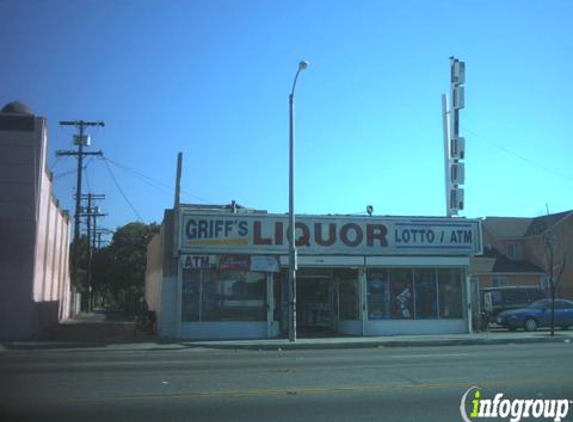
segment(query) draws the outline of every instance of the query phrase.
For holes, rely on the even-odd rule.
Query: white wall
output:
[[[362,336],[362,322],[359,320],[340,320],[338,323],[338,331],[344,334]]]
[[[467,320],[463,319],[453,319],[449,320],[443,319],[441,320],[389,320],[367,321],[365,335],[407,335],[430,334],[447,334],[468,333],[468,327]]]
[[[189,322],[181,323],[178,337],[199,340],[246,339],[261,339],[267,337],[267,321],[259,322]]]

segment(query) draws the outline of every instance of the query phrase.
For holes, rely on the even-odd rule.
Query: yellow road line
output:
[[[342,387],[324,387],[312,388],[298,387],[275,389],[256,389],[221,391],[193,392],[179,392],[157,393],[79,398],[67,398],[56,401],[74,402],[109,401],[174,398],[229,398],[292,395],[334,394],[364,392],[376,392],[402,390],[460,388],[460,390],[476,384],[476,382],[454,381],[456,382],[437,382],[398,384],[372,385],[362,385]],[[478,383],[480,387],[509,387],[517,385],[530,384],[544,385],[551,384],[573,384],[573,379],[526,379],[522,380],[492,381]]]

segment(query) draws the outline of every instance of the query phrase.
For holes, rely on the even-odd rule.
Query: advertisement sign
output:
[[[204,255],[181,255],[180,258],[181,265],[183,269],[208,269],[216,265],[218,261],[216,256]]]
[[[252,255],[250,262],[250,271],[267,272],[280,272],[280,264],[277,256],[261,255]]]
[[[247,255],[227,255],[222,258],[220,266],[222,270],[239,271],[248,271],[250,267],[250,257]]]
[[[367,256],[390,255],[471,255],[481,252],[481,234],[479,220],[443,218],[353,217],[339,216],[297,216],[295,235],[298,255],[358,255]],[[284,255],[288,254],[289,235],[287,215],[207,213],[182,209],[180,216],[179,249],[181,253],[273,254]]]
[[[182,254],[180,257],[181,266],[184,270],[205,269],[219,268],[225,270],[243,271],[264,272],[280,272],[280,264],[278,256],[268,255],[202,255]]]

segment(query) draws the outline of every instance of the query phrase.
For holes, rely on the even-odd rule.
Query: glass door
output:
[[[334,279],[329,285],[329,295],[330,301],[329,305],[330,315],[330,329],[333,331],[338,331],[339,315],[340,304],[339,299],[339,283],[338,279]]]

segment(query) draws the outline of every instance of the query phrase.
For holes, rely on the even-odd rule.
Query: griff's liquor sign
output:
[[[481,252],[481,233],[478,220],[435,218],[395,218],[328,216],[297,216],[295,237],[298,253],[312,255],[469,255]],[[287,254],[289,241],[288,216],[284,215],[217,214],[196,213],[182,209],[179,222],[179,250],[183,253],[234,253]]]

